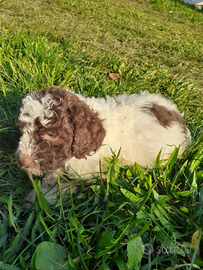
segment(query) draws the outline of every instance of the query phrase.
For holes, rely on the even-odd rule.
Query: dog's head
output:
[[[101,146],[106,133],[101,121],[96,113],[92,111],[86,103],[80,100],[78,96],[71,92],[55,86],[51,86],[40,92],[35,91],[31,93],[23,99],[23,104],[20,110],[20,113],[16,123],[20,130],[22,135],[20,139],[19,146],[17,150],[18,161],[21,168],[35,175],[42,175],[60,168],[64,163],[66,161],[72,157],[79,159],[85,158],[88,155],[90,155],[94,152]]]

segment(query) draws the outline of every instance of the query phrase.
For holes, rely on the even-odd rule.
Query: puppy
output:
[[[127,165],[133,165],[136,161],[140,166],[150,168],[154,167],[157,155],[162,148],[161,156],[161,160],[168,160],[175,147],[179,147],[179,157],[191,142],[191,136],[182,116],[174,105],[168,100],[156,94],[150,94],[146,92],[131,95],[123,94],[116,97],[96,98],[90,98],[75,94],[67,90],[55,86],[51,86],[40,92],[34,91],[24,98],[22,102],[23,103],[17,120],[17,124],[22,134],[17,151],[19,167],[24,170],[35,175],[46,175],[56,171],[62,171],[66,172],[70,175],[74,175],[76,171],[80,175],[91,176],[95,173],[99,172],[99,160],[104,163],[104,157],[112,157],[111,149],[117,154],[121,147],[119,161]]]

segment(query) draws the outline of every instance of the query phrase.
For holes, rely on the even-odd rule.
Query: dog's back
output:
[[[79,96],[91,109],[98,112],[98,115],[101,120],[106,131],[106,135],[101,146],[96,153],[84,159],[80,160],[73,158],[66,162],[66,169],[70,166],[80,174],[89,174],[99,171],[99,165],[98,160],[104,161],[104,157],[111,157],[111,148],[117,154],[121,147],[119,160],[127,165],[132,165],[136,162],[143,167],[154,167],[156,158],[162,148],[161,160],[167,160],[175,147],[180,147],[179,152],[179,157],[191,142],[191,136],[189,131],[185,124],[182,116],[177,109],[177,107],[168,100],[158,95],[143,92],[140,94],[129,95],[123,94],[113,98],[109,97],[105,98],[87,98]]]

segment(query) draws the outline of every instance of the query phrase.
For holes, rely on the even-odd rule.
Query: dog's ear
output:
[[[87,157],[85,156],[91,154],[91,152],[96,152],[96,151],[102,144],[104,138],[106,134],[106,132],[102,124],[102,121],[99,119],[98,114],[92,111],[87,104],[80,100],[71,108],[70,113],[70,119],[72,122],[74,129],[74,135],[72,149],[72,155],[79,159]]]
[[[102,123],[101,119],[99,119],[98,114],[91,110],[87,104],[81,100],[78,96],[71,92],[59,87],[53,86],[46,88],[43,92],[45,95],[50,94],[54,100],[52,109],[55,111],[64,125],[62,124],[61,128],[65,130],[71,125],[73,132],[73,137],[71,149],[71,156],[79,159],[84,158],[97,150],[101,146],[106,133]]]
[[[42,95],[45,95],[50,94],[53,100],[54,100],[53,107],[57,107],[58,105],[62,106],[61,105],[65,108],[67,107],[70,108],[80,99],[75,94],[65,89],[56,86],[52,86],[47,88],[46,89],[41,91]]]

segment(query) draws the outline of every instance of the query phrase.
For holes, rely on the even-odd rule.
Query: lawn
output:
[[[47,0],[29,1],[12,0],[0,2],[0,154],[0,269],[38,269],[42,270],[55,269],[80,270],[113,269],[117,270],[150,269],[166,270],[181,269],[201,269],[203,265],[203,160],[203,108],[202,72],[203,68],[203,13],[179,1],[165,0],[107,0]],[[100,176],[90,183],[80,177],[72,182],[80,187],[75,194],[69,188],[63,197],[60,191],[58,203],[54,206],[48,205],[40,191],[40,178],[29,176],[18,168],[15,153],[19,138],[19,133],[14,123],[19,111],[22,98],[29,92],[43,89],[51,85],[56,85],[70,89],[87,96],[112,96],[125,92],[129,94],[146,90],[152,93],[158,93],[172,100],[184,114],[185,120],[192,134],[193,142],[181,159],[177,159],[177,148],[165,167],[161,167],[157,157],[156,169],[145,170],[136,164],[132,168],[119,163],[119,157],[112,155],[112,159],[106,159],[107,172],[104,182]],[[34,185],[38,197],[32,208],[26,208],[24,196]],[[116,80],[111,79],[110,73],[118,73],[122,79]]]

